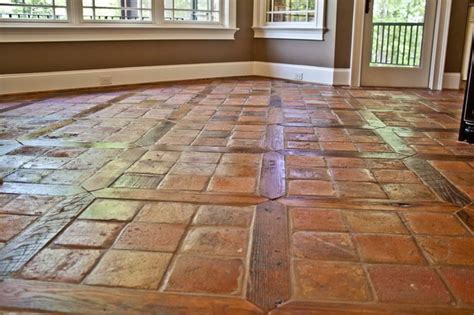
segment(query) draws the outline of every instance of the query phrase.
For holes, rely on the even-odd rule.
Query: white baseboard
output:
[[[86,88],[104,86],[135,84],[157,82],[182,80],[238,76],[253,75],[253,62],[234,62],[232,63],[214,63],[181,65],[134,67],[90,70],[68,71],[16,74],[0,75],[0,94],[7,94],[70,89]],[[101,84],[102,79],[111,80],[106,84]]]
[[[350,69],[337,69],[320,67],[248,61],[248,62],[212,63],[181,65],[151,66],[104,69],[34,73],[12,74],[0,75],[0,95],[44,91],[74,89],[97,87],[170,81],[196,79],[243,76],[248,76],[252,75],[294,80],[297,73],[303,74],[302,81],[330,85],[349,85]]]
[[[461,73],[445,73],[443,79],[443,89],[460,89],[461,85],[462,79]]]
[[[302,81],[307,82],[330,85],[348,85],[349,83],[350,69],[337,69],[324,67],[320,67],[301,65],[297,65],[277,63],[255,62],[254,67],[254,71],[255,75],[292,80],[298,80],[295,75],[300,73],[302,76]]]

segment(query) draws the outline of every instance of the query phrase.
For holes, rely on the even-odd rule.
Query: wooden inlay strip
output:
[[[263,154],[263,162],[260,180],[260,185],[259,190],[261,195],[269,199],[276,199],[285,195],[286,191],[285,182],[285,164],[283,155],[276,152],[271,152]]]
[[[27,310],[39,310],[53,312],[62,312],[88,314],[125,314],[129,315],[140,314],[211,314],[228,315],[239,314],[243,315],[264,314],[261,310],[245,300],[236,298],[210,297],[161,293],[154,290],[134,290],[118,288],[111,288],[59,283],[8,279],[0,283],[0,307]]]
[[[278,202],[270,201],[257,206],[253,237],[253,243],[251,260],[250,265],[250,276],[247,293],[247,299],[260,307],[266,311],[273,309],[286,301],[290,298],[289,249],[288,223],[286,207]]]
[[[471,202],[470,198],[452,184],[445,178],[425,160],[418,159],[414,158],[409,158],[404,161],[408,168],[415,172],[423,181],[426,184],[443,200],[452,203],[461,207],[463,207],[470,204]]]
[[[159,124],[155,127],[149,130],[136,144],[139,146],[146,146],[153,145],[160,139],[176,124],[170,121],[166,121],[164,122]]]
[[[108,188],[92,192],[97,198],[116,199],[142,200],[153,201],[163,201],[186,202],[204,204],[235,205],[253,205],[263,203],[269,199],[254,195],[248,195],[238,194],[238,195],[210,193],[204,192],[187,192],[179,191],[167,192],[155,190],[119,188]]]

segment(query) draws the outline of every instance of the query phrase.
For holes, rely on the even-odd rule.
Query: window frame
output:
[[[282,39],[290,39],[313,40],[321,41],[324,40],[325,24],[325,14],[326,0],[316,0],[315,13],[315,22],[266,22],[266,16],[267,12],[266,8],[267,0],[258,1],[258,0],[254,2],[254,18],[253,23],[254,37],[257,38]]]
[[[164,16],[164,0],[152,0],[152,21],[96,21],[83,19],[82,0],[67,0],[67,8],[68,20],[14,20],[0,19],[0,43],[5,42],[56,42],[79,41],[105,41],[128,40],[235,40],[235,33],[239,30],[236,25],[236,6],[237,0],[221,0],[221,14],[219,22],[194,21],[165,21]]]

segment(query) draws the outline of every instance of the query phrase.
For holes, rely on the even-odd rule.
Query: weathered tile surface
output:
[[[230,78],[154,84],[105,90],[73,91],[0,98],[1,149],[0,172],[5,184],[0,187],[0,277],[1,310],[62,313],[66,311],[95,313],[105,311],[132,314],[144,309],[157,313],[261,314],[276,309],[285,314],[330,314],[376,314],[381,311],[392,314],[472,314],[474,308],[473,284],[474,248],[474,147],[456,141],[463,93],[458,91],[437,92],[421,90],[352,89],[261,78]],[[86,193],[64,201],[67,194]]]

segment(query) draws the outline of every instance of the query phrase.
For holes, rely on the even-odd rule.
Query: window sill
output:
[[[258,27],[253,27],[254,33],[255,38],[281,39],[305,40],[322,41],[324,40],[324,29],[319,28],[297,27],[266,26],[262,26]]]
[[[235,40],[235,33],[240,29],[211,25],[195,25],[191,26],[187,25],[158,25],[144,23],[140,24],[118,24],[92,23],[77,25],[55,23],[45,24],[19,24],[10,23],[3,25],[0,24],[0,43],[15,42],[61,42],[84,41],[106,41],[139,40]]]

